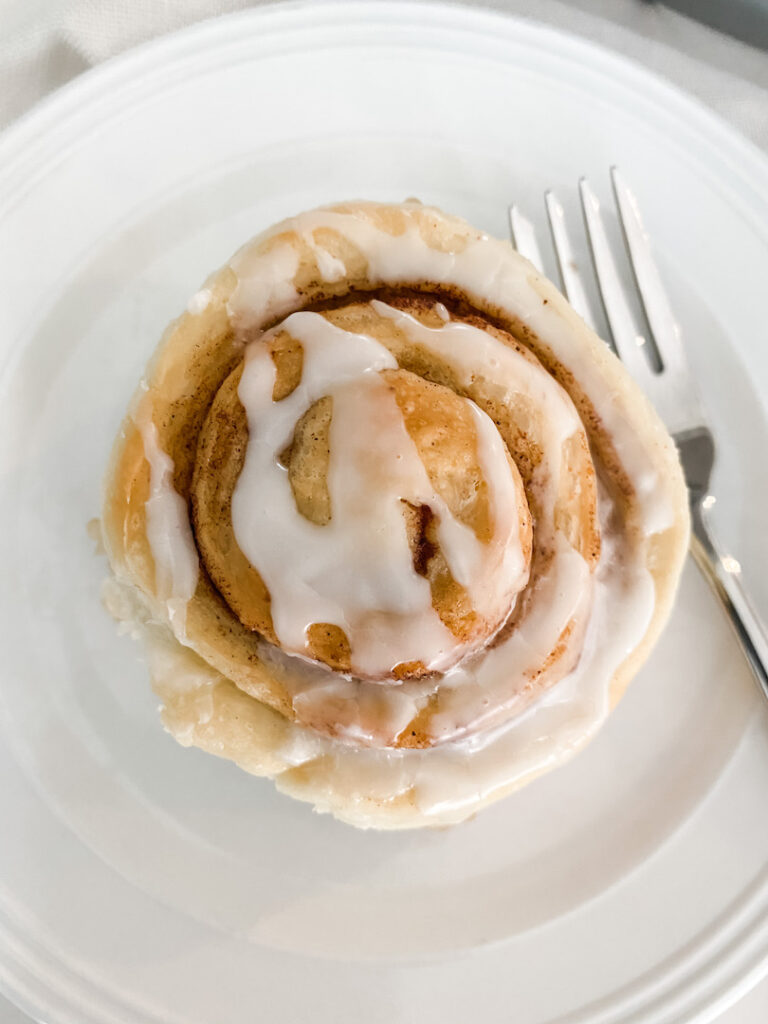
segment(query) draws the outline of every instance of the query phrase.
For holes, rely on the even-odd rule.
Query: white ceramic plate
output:
[[[455,830],[405,834],[358,833],[284,797],[225,762],[179,747],[162,732],[137,645],[117,632],[98,602],[104,568],[84,527],[99,508],[99,479],[125,404],[163,327],[207,274],[255,231],[281,217],[323,201],[356,196],[395,200],[416,194],[501,235],[509,199],[538,215],[545,185],[573,200],[576,177],[586,172],[606,198],[608,165],[616,161],[635,187],[660,252],[721,444],[718,515],[760,608],[768,612],[766,541],[768,348],[765,344],[765,282],[768,277],[768,164],[758,153],[684,96],[624,60],[549,29],[460,7],[318,3],[272,7],[202,25],[148,46],[83,77],[10,130],[0,145],[0,566],[0,984],[12,1000],[48,1022],[238,1024],[246,1020],[344,1022],[378,1021],[656,1024],[709,1019],[768,967],[768,719],[720,613],[693,568],[685,574],[677,612],[659,648],[598,740],[572,763]]]

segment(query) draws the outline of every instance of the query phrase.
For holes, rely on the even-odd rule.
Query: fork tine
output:
[[[566,297],[574,309],[590,327],[595,328],[595,319],[577,265],[566,227],[563,207],[553,192],[549,189],[545,194],[545,202],[554,249],[557,259],[563,289]]]
[[[616,351],[631,373],[640,384],[647,383],[654,375],[644,352],[645,339],[638,329],[624,293],[618,271],[612,255],[600,212],[600,203],[585,177],[578,182],[586,230],[600,293]]]
[[[530,261],[540,273],[543,273],[543,263],[537,241],[534,228],[531,222],[521,214],[517,206],[513,204],[508,207],[510,236],[513,246],[519,253]]]
[[[633,272],[658,358],[663,369],[686,368],[686,361],[679,330],[652,254],[649,239],[642,223],[636,198],[627,185],[616,167],[611,167],[611,178],[620,221]]]

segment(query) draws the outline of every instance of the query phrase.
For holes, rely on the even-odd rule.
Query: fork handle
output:
[[[716,541],[707,524],[704,512],[699,502],[692,505],[692,525],[691,552],[699,567],[720,601],[730,620],[749,665],[764,696],[768,699],[768,637],[752,607],[738,577],[738,572],[728,571],[726,554],[717,548]]]

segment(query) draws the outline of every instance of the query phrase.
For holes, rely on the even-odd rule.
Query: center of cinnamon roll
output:
[[[531,519],[521,478],[491,418],[470,400],[447,386],[403,369],[386,343],[398,330],[396,322],[373,304],[356,304],[349,325],[317,312],[298,312],[248,345],[244,359],[221,386],[201,431],[192,490],[193,518],[199,549],[208,574],[239,621],[285,650],[365,679],[387,681],[445,671],[488,642],[507,619],[529,577],[531,553]]]

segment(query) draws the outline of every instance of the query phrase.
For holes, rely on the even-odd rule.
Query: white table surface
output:
[[[768,150],[768,55],[657,5],[634,0],[467,0],[470,5],[489,6],[546,22],[594,40],[640,62],[698,97],[763,149]],[[42,97],[89,67],[150,37],[212,15],[257,5],[264,0],[117,0],[0,0],[0,127],[10,123]],[[766,1024],[768,1020],[768,979],[720,1017],[719,1024]],[[0,997],[0,1024],[29,1024],[29,1018]]]

